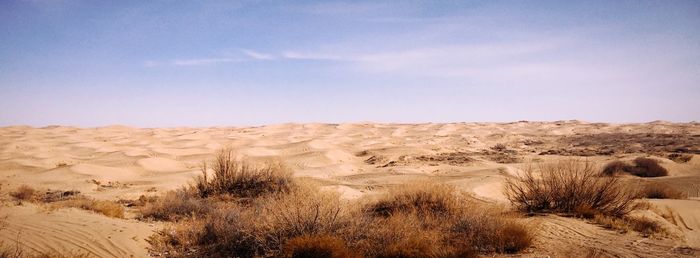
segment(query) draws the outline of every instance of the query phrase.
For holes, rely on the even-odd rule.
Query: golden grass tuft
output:
[[[645,236],[648,236],[660,234],[667,234],[666,230],[657,222],[647,218],[643,217],[629,217],[619,218],[602,215],[596,215],[593,220],[597,224],[601,225],[603,227],[608,229],[615,230],[621,233],[625,233],[631,231],[635,231]]]
[[[124,218],[124,207],[120,204],[116,202],[107,200],[96,200],[82,196],[75,198],[56,202],[52,203],[50,207],[53,209],[64,208],[77,208],[81,209],[95,212],[109,217],[118,218]]]

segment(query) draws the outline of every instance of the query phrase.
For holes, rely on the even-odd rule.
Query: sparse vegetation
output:
[[[343,240],[333,236],[325,235],[303,235],[305,236],[296,237],[291,239],[285,244],[284,251],[287,257],[294,258],[324,257],[329,258],[345,258],[360,257],[352,253],[351,249],[348,249]]]
[[[635,231],[640,233],[645,236],[648,236],[656,234],[665,234],[666,232],[661,225],[657,222],[647,218],[643,217],[631,217],[617,218],[608,216],[600,215],[596,215],[593,220],[595,223],[600,225],[605,228],[615,230],[622,233],[625,233],[629,231]]]
[[[30,201],[34,199],[35,198],[36,190],[33,188],[27,185],[22,185],[19,187],[14,191],[10,192],[10,196],[21,202],[22,201]]]
[[[682,163],[686,163],[690,161],[693,157],[693,155],[691,154],[676,153],[672,153],[668,155],[668,157],[669,159],[675,161],[673,162]]]
[[[91,211],[102,214],[106,216],[120,218],[124,218],[124,209],[122,205],[116,202],[105,200],[96,200],[80,194],[80,191],[47,191],[40,195],[35,189],[25,185],[22,185],[14,191],[10,193],[11,196],[19,201],[27,201],[50,204],[50,208],[54,209],[63,208],[77,208]]]
[[[374,203],[367,208],[367,212],[371,214],[387,217],[397,213],[415,213],[422,216],[435,215],[442,216],[446,216],[458,213],[464,200],[460,200],[455,194],[454,188],[447,185],[443,185],[427,182],[411,183],[390,189],[387,193]]]
[[[186,217],[197,216],[209,213],[213,207],[205,202],[205,200],[184,189],[179,189],[181,190],[169,191],[163,196],[149,200],[145,200],[145,204],[140,209],[140,213],[142,218],[171,221],[175,221]]]
[[[656,182],[649,182],[644,184],[640,193],[640,197],[651,199],[683,199],[688,196],[683,192],[673,188],[667,184]]]
[[[653,177],[668,176],[668,170],[661,166],[657,160],[643,157],[639,157],[633,160],[634,165],[629,164],[621,161],[614,161],[607,164],[602,171],[601,174],[607,176],[612,176],[616,175],[620,173],[626,173],[640,177]]]
[[[51,205],[51,209],[64,208],[77,208],[91,211],[102,214],[109,217],[120,218],[124,218],[124,207],[120,204],[112,201],[106,200],[97,200],[89,198],[84,196],[79,197],[70,199],[56,202]]]
[[[206,162],[202,167],[202,175],[196,179],[194,187],[201,197],[207,197],[211,195],[231,195],[237,197],[257,197],[264,194],[290,191],[292,184],[292,179],[290,171],[280,164],[276,163],[269,163],[263,166],[255,166],[241,160],[237,160],[234,156],[232,150],[227,149],[219,152],[213,167],[212,166],[213,174],[209,177]]]
[[[203,184],[177,193],[171,193],[144,210],[144,217],[168,220],[177,219],[177,223],[149,238],[153,252],[160,254],[166,253],[170,256],[232,256],[245,257],[264,256],[287,257],[474,257],[478,252],[486,253],[499,252],[506,253],[517,252],[530,246],[532,238],[529,227],[506,215],[500,210],[476,203],[449,186],[430,182],[418,182],[391,188],[376,200],[351,203],[341,200],[338,193],[323,191],[308,183],[288,180],[287,190],[271,191],[257,195],[231,195],[229,191],[209,191],[206,199],[200,195]],[[250,179],[254,182],[265,182],[277,185],[277,181]],[[261,189],[279,189],[261,184],[255,184]],[[196,205],[182,205],[188,200],[195,200]],[[216,161],[227,163],[230,159],[224,158]],[[200,178],[200,182],[215,182]],[[207,208],[199,210],[200,204]],[[192,194],[183,197],[177,194]]]
[[[509,200],[520,209],[527,212],[546,212],[575,213],[582,210],[591,209],[600,214],[618,217],[624,216],[632,210],[634,198],[637,196],[636,192],[622,184],[618,178],[612,177],[600,177],[597,169],[591,162],[576,160],[567,160],[552,164],[540,164],[537,175],[534,167],[529,166],[522,175],[507,181],[506,188],[506,194]]]

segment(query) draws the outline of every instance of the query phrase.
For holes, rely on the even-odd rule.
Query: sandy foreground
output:
[[[579,219],[550,215],[527,218],[537,229],[535,246],[521,256],[542,257],[616,256],[627,257],[659,257],[700,256],[700,147],[700,123],[677,124],[662,122],[639,124],[609,124],[574,121],[550,122],[419,124],[288,124],[244,128],[222,127],[200,128],[136,128],[121,126],[90,128],[55,126],[40,128],[17,126],[0,128],[0,216],[6,216],[7,227],[0,231],[0,240],[9,246],[17,242],[29,252],[86,252],[99,257],[148,257],[146,238],[163,225],[135,220],[132,213],[124,219],[111,218],[88,211],[73,209],[48,210],[40,205],[25,203],[18,205],[6,194],[24,183],[38,189],[77,190],[91,197],[110,200],[135,199],[142,195],[156,195],[185,185],[198,173],[201,162],[213,158],[218,150],[227,147],[254,160],[279,160],[292,169],[297,177],[310,177],[330,190],[339,191],[344,198],[353,199],[381,191],[384,187],[429,177],[453,185],[485,201],[507,205],[503,190],[504,179],[521,170],[528,163],[549,162],[572,157],[583,157],[601,164],[618,159],[626,160],[641,156],[652,156],[671,172],[669,176],[651,179],[669,184],[688,193],[690,197],[684,200],[650,200],[652,204],[662,210],[670,210],[673,217],[670,221],[650,212],[649,216],[662,220],[672,236],[645,237],[633,232],[622,234]],[[695,154],[690,161],[683,163],[670,160],[667,155],[673,152]],[[498,144],[504,144],[507,151],[492,148]]]

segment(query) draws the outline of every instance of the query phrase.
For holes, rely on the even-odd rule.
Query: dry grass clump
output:
[[[27,185],[21,185],[21,186],[16,189],[16,190],[9,193],[11,197],[12,197],[19,201],[30,201],[34,199],[37,191],[33,188]]]
[[[604,168],[601,173],[602,175],[611,176],[616,175],[620,173],[626,173],[640,177],[653,177],[668,176],[668,170],[661,166],[657,160],[643,157],[639,157],[633,160],[634,166],[621,161],[614,161],[607,164]]]
[[[109,217],[120,218],[124,218],[124,207],[120,204],[113,201],[105,200],[97,200],[82,196],[71,199],[55,202],[51,204],[51,209],[66,208],[77,208],[92,211]]]
[[[597,169],[590,161],[566,160],[553,164],[540,164],[537,174],[532,166],[526,169],[523,174],[507,181],[506,186],[506,194],[509,200],[520,209],[527,212],[551,212],[574,213],[583,209],[591,209],[600,214],[618,217],[624,216],[633,209],[633,201],[637,194],[626,187],[616,177],[600,177]]]
[[[661,183],[657,182],[651,182],[644,184],[640,193],[640,197],[651,199],[683,199],[687,198],[687,194],[672,187],[666,184]]]
[[[285,245],[284,250],[286,257],[293,258],[347,258],[360,257],[351,251],[345,244],[343,240],[337,237],[328,235],[305,235],[289,239]]]
[[[599,215],[594,217],[593,221],[598,224],[605,228],[615,230],[619,232],[624,233],[631,231],[635,231],[640,233],[645,236],[648,236],[658,234],[667,234],[666,230],[657,222],[647,218],[643,217],[630,217],[618,218],[607,216]]]
[[[414,212],[423,216],[429,215],[446,216],[458,213],[463,204],[459,197],[456,195],[454,187],[446,185],[427,182],[416,182],[392,188],[378,200],[366,208],[367,212],[374,215],[383,216],[387,217],[397,213],[407,213]]]
[[[255,166],[235,158],[231,150],[220,151],[212,168],[213,173],[210,177],[208,174],[206,161],[202,168],[202,175],[197,178],[194,187],[201,197],[207,197],[213,195],[221,195],[226,194],[238,197],[257,197],[264,194],[289,191],[292,186],[292,173],[279,163],[269,163],[264,166]]]
[[[207,202],[201,198],[184,189],[179,189],[181,190],[170,191],[161,197],[146,201],[144,205],[139,209],[141,218],[171,221],[175,221],[186,217],[197,216],[209,213],[213,207],[211,207],[211,202]]]
[[[58,190],[52,191],[47,191],[40,195],[35,189],[25,185],[22,185],[16,190],[10,193],[11,196],[20,201],[30,201],[40,203],[49,203],[51,209],[66,208],[77,208],[91,211],[102,214],[109,217],[122,218],[124,217],[124,209],[122,205],[116,202],[105,200],[96,200],[80,194],[80,191],[62,191]]]

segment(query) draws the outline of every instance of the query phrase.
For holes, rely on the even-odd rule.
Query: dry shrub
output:
[[[475,257],[478,252],[514,252],[525,248],[530,245],[531,234],[528,228],[518,223],[512,218],[470,202],[451,187],[428,182],[421,184],[416,183],[390,189],[386,195],[376,201],[362,205],[355,205],[341,200],[338,193],[321,191],[316,187],[304,184],[297,184],[289,190],[260,196],[248,202],[231,202],[218,198],[206,198],[201,201],[216,203],[208,205],[213,208],[198,216],[183,217],[173,226],[160,231],[149,239],[153,251],[156,255],[212,257],[226,256],[231,257],[442,257]]]
[[[688,195],[681,191],[677,190],[666,184],[657,182],[650,182],[645,184],[644,185],[640,193],[640,197],[651,199],[684,199]]]
[[[293,184],[291,171],[286,168],[279,163],[269,163],[263,166],[254,166],[245,161],[241,160],[235,158],[231,150],[220,151],[212,168],[213,172],[211,176],[208,175],[206,161],[202,168],[202,175],[197,178],[193,188],[197,190],[201,197],[207,197],[211,195],[221,195],[226,194],[238,197],[257,197],[264,194],[290,191]]]
[[[531,245],[532,241],[532,237],[530,228],[523,224],[517,222],[512,218],[502,215],[496,210],[492,210],[485,212],[473,212],[467,213],[457,219],[450,230],[455,235],[455,239],[459,239],[470,244],[475,249],[482,252],[514,253],[525,249]]]
[[[14,191],[10,192],[10,196],[18,200],[19,201],[30,201],[34,199],[35,198],[36,190],[33,188],[27,185],[22,185],[19,187]]]
[[[379,216],[390,216],[396,213],[401,213],[414,212],[420,215],[429,215],[444,216],[458,213],[462,205],[463,205],[453,186],[428,182],[414,182],[392,188],[378,200],[366,209],[368,213]]]
[[[180,190],[170,191],[163,196],[150,201],[147,201],[144,206],[140,208],[140,217],[145,218],[159,220],[166,220],[175,221],[186,217],[202,215],[209,213],[212,208],[211,203],[181,188]]]
[[[194,218],[183,220],[173,229],[163,231],[150,239],[154,251],[174,253],[183,255],[194,250],[198,250],[198,255],[209,256],[222,256],[231,255],[239,257],[266,256],[280,256],[285,243],[290,239],[306,235],[334,235],[349,219],[342,210],[339,197],[336,193],[329,193],[300,187],[285,194],[278,194],[255,200],[250,206],[229,205],[212,210],[203,218]]]
[[[660,166],[658,161],[650,158],[639,157],[634,160],[635,166],[633,167],[628,167],[626,171],[631,174],[636,176],[643,177],[654,177],[667,176],[668,172],[664,167]]]
[[[612,176],[616,175],[625,171],[625,168],[629,166],[625,162],[621,161],[617,160],[619,161],[613,161],[605,165],[601,173],[603,175],[608,176]]]
[[[64,208],[77,208],[91,211],[102,214],[109,217],[120,218],[124,218],[124,209],[122,205],[113,201],[103,200],[97,200],[89,198],[82,196],[73,199],[60,201],[51,204],[51,209]]]
[[[292,238],[285,244],[284,251],[286,257],[295,258],[345,258],[360,257],[348,249],[343,240],[333,236],[327,235],[305,235],[293,238]]]
[[[675,161],[673,162],[682,163],[686,163],[690,161],[693,157],[693,155],[691,154],[676,153],[672,153],[668,155],[668,157],[669,159]]]
[[[527,212],[554,212],[573,213],[584,208],[594,210],[601,214],[619,217],[629,213],[633,207],[633,200],[638,195],[626,187],[615,177],[600,177],[597,169],[590,161],[567,160],[552,164],[540,164],[539,173],[535,174],[535,169],[530,165],[523,174],[507,181],[505,193],[509,200],[520,209]]]
[[[628,164],[622,161],[614,161],[607,164],[602,171],[601,174],[607,176],[613,176],[622,173],[626,173],[640,177],[653,177],[668,176],[668,170],[661,166],[657,160],[643,157],[639,157],[633,160],[634,165]]]

